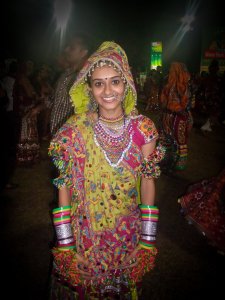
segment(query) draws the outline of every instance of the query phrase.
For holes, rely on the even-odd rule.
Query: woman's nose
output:
[[[105,85],[105,90],[104,91],[106,95],[107,93],[107,95],[111,93],[112,89],[110,83],[107,82]]]

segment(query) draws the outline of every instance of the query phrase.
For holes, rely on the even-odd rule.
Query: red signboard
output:
[[[221,59],[225,59],[225,51],[218,51],[206,50],[204,56],[206,58],[214,58]]]

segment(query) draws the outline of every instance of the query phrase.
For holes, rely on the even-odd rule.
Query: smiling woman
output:
[[[118,299],[137,299],[141,292],[141,284],[143,276],[153,268],[157,250],[155,246],[158,216],[159,211],[155,204],[155,188],[154,179],[159,177],[160,171],[158,164],[164,154],[162,147],[158,144],[158,133],[152,120],[142,115],[137,115],[136,104],[136,92],[133,79],[124,50],[117,44],[113,42],[104,42],[98,49],[87,61],[77,78],[70,91],[76,114],[69,119],[58,131],[50,144],[49,153],[60,172],[60,176],[53,181],[59,190],[58,208],[53,209],[53,220],[56,232],[57,242],[52,250],[54,261],[51,290],[51,299]]]

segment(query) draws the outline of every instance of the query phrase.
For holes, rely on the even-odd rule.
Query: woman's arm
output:
[[[144,158],[144,168],[141,180],[141,202],[140,206],[141,214],[141,237],[140,235],[139,245],[146,250],[150,250],[154,249],[155,244],[156,240],[156,236],[158,217],[159,212],[158,208],[154,205],[155,201],[155,186],[154,177],[156,176],[157,170],[155,164],[155,158],[157,149],[156,148],[156,141],[154,140],[147,144],[142,147],[142,151]]]
[[[155,201],[155,183],[154,178],[148,179],[143,177],[141,181],[141,203],[144,205],[154,205]]]
[[[58,206],[60,207],[67,206],[71,205],[71,198],[70,193],[67,187],[65,186],[59,189],[59,193]]]
[[[141,203],[145,205],[154,205],[155,197],[155,183],[154,178],[146,178],[143,176],[142,175],[141,182]],[[150,143],[146,144],[142,147],[142,151],[144,158],[147,158],[154,150],[156,145],[156,141],[154,140]]]

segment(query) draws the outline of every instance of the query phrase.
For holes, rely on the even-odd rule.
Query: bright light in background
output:
[[[193,29],[192,25],[195,19],[195,15],[199,5],[199,3],[200,1],[193,0],[195,1],[189,1],[189,2],[186,9],[185,15],[180,19],[181,23],[181,24],[177,31],[174,35],[166,51],[165,50],[165,55],[168,59],[170,57],[177,48],[183,39],[186,33],[192,30],[194,30]]]
[[[187,13],[185,16],[181,18],[182,26],[181,24],[182,30],[185,33],[191,30],[193,30],[193,28],[191,26],[192,23],[194,22],[195,18],[194,14],[188,15]]]
[[[70,0],[56,0],[54,1],[53,16],[53,20],[56,25],[55,31],[59,34],[60,42],[61,45],[66,32],[68,23],[72,12],[73,6],[72,1]]]

